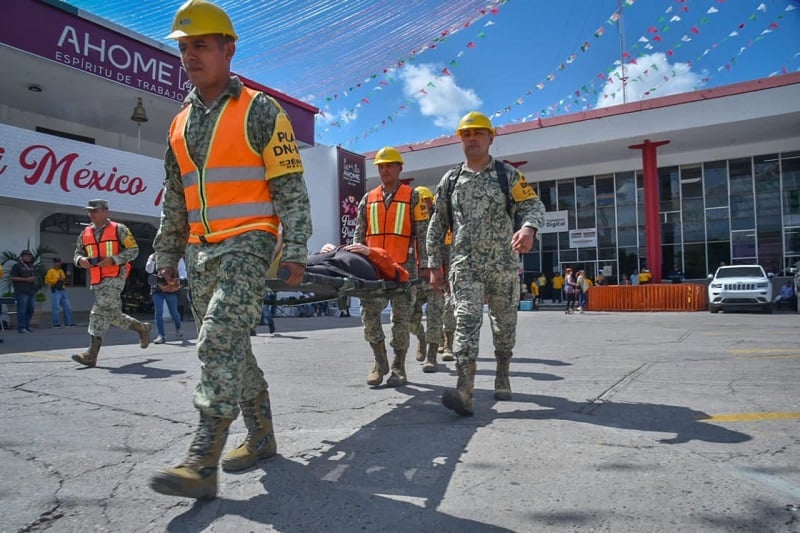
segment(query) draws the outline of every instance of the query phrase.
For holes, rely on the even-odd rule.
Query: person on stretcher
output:
[[[385,280],[403,283],[408,282],[410,277],[408,272],[405,268],[393,261],[391,257],[384,249],[375,247],[371,248],[362,244],[342,245],[338,246],[328,243],[321,248],[320,252],[309,256],[306,271],[311,273],[336,277],[354,277],[366,280]]]

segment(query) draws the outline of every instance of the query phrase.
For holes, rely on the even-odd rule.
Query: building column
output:
[[[630,149],[641,150],[643,167],[644,182],[645,226],[647,245],[647,266],[653,277],[653,282],[662,282],[662,259],[660,207],[657,156],[657,148],[670,142],[669,140],[652,142],[646,138],[642,144],[630,145]]]

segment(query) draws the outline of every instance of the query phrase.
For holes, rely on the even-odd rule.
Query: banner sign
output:
[[[0,189],[4,197],[85,208],[89,199],[102,198],[107,200],[112,211],[156,217],[160,216],[164,173],[163,160],[76,141],[0,124]]]
[[[128,86],[181,102],[191,87],[179,57],[141,42],[43,2],[24,1],[13,4],[14,16],[4,15],[0,24],[0,40],[7,45],[94,75]],[[13,23],[17,20],[36,21],[30,24]],[[30,29],[35,26],[36,32]]]
[[[340,244],[352,244],[358,215],[358,205],[366,190],[366,171],[365,156],[345,150],[337,146],[339,197],[340,212],[339,216],[340,224]]]
[[[569,247],[572,248],[593,247],[597,247],[597,231],[595,227],[590,229],[569,230]]]
[[[548,233],[556,233],[568,230],[568,211],[566,210],[558,211],[546,212],[544,216],[544,226],[539,229],[539,234]]]

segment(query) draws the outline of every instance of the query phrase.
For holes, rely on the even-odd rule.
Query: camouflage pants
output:
[[[410,321],[415,299],[415,288],[411,288],[406,292],[388,297],[361,298],[361,313],[365,339],[370,343],[378,343],[386,340],[381,320],[381,314],[390,300],[392,305],[391,320],[392,325],[391,329],[392,333],[391,346],[395,352],[404,352],[408,350],[410,337]]]
[[[95,292],[95,301],[90,312],[88,331],[90,335],[102,338],[112,325],[125,329],[130,329],[133,324],[139,324],[138,320],[123,313],[121,295],[125,282],[125,277],[116,277],[112,278],[105,278],[98,284],[92,287]]]
[[[414,306],[410,321],[410,332],[416,336],[421,338],[424,342],[436,344],[441,344],[442,318],[444,303],[444,298],[443,294],[434,290],[429,284],[425,283],[416,288],[416,297]],[[427,335],[422,323],[423,305],[427,303],[426,313],[427,331]]]
[[[485,270],[479,271],[455,268],[451,271],[450,280],[455,302],[456,325],[453,350],[457,359],[467,358],[474,361],[478,358],[480,328],[482,323],[484,299],[488,304],[490,321],[495,351],[511,352],[515,346],[517,316],[519,301],[519,283],[516,271],[493,271]]]
[[[265,274],[269,265],[267,261],[245,252],[230,253],[201,261],[190,245],[187,251],[186,262],[191,288],[191,306],[198,328],[197,351],[201,366],[200,380],[195,389],[193,400],[196,408],[208,415],[232,419],[237,417],[239,412],[239,402],[252,399],[269,387],[252,351],[249,331],[260,319],[264,294]]]
[[[454,303],[454,297],[452,293],[448,293],[444,295],[444,300],[442,318],[443,331],[448,332],[454,332],[456,327]]]

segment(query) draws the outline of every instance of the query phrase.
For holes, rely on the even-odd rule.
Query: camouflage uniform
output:
[[[191,304],[196,323],[200,324],[197,346],[201,367],[201,376],[194,393],[194,405],[203,413],[216,418],[235,419],[239,412],[239,401],[249,401],[267,389],[268,385],[252,353],[249,331],[260,320],[265,278],[278,239],[266,231],[246,232],[217,243],[187,244],[189,232],[186,204],[180,170],[173,149],[168,148],[165,158],[166,179],[161,222],[154,244],[159,268],[176,268],[180,257],[185,256],[192,299]],[[309,200],[302,172],[282,174],[279,168],[266,169],[275,212],[280,218],[285,246],[280,260],[304,264],[308,255],[306,244],[312,232]],[[186,98],[193,106],[185,134],[191,158],[199,168],[203,167],[214,127],[227,99],[239,97],[243,86],[235,75],[225,92],[207,108],[194,90]],[[247,117],[247,133],[251,146],[260,153],[265,153],[273,139],[277,117],[284,112],[272,98],[260,93],[254,100]]]
[[[122,312],[122,306],[121,293],[124,288],[128,271],[131,267],[128,263],[136,258],[139,252],[138,244],[128,227],[121,223],[117,223],[117,238],[121,244],[119,253],[114,258],[114,262],[121,267],[116,277],[105,277],[98,284],[90,286],[95,292],[95,301],[90,313],[88,332],[92,336],[102,338],[112,325],[126,329],[133,329],[141,325],[140,321]],[[81,234],[77,239],[73,261],[77,266],[78,260],[88,256]],[[101,227],[97,228],[92,224],[97,239],[101,235],[109,220]]]
[[[434,290],[429,283],[424,283],[416,288],[416,296],[413,310],[410,321],[410,332],[420,339],[421,344],[425,343],[438,345],[441,344],[442,322],[442,317],[444,306],[444,296],[441,292]],[[427,307],[425,313],[427,325],[427,333],[422,323],[423,311],[423,305],[427,303]]]
[[[392,306],[391,320],[392,324],[392,335],[391,346],[395,352],[405,352],[409,348],[411,315],[413,311],[416,292],[413,288],[403,293],[389,297],[361,298],[361,306],[362,320],[365,330],[365,339],[371,344],[384,342],[385,336],[381,321],[381,312],[391,300]],[[415,249],[419,254],[419,260],[424,263],[427,259],[425,240],[429,220],[425,209],[425,216],[418,220],[412,214],[412,234],[409,254],[404,266],[412,278],[417,277],[417,259],[415,255]],[[368,219],[366,215],[368,191],[361,200],[358,207],[358,214],[353,243],[365,244],[366,240]],[[417,213],[421,200],[416,190],[412,190],[411,205],[411,213]]]
[[[445,250],[445,236],[448,229],[452,206],[453,242],[450,250],[449,279],[454,300],[456,324],[454,350],[457,361],[476,361],[478,356],[479,334],[483,313],[483,304],[487,299],[495,352],[510,353],[515,344],[517,314],[519,301],[518,256],[510,247],[514,232],[513,219],[506,210],[507,199],[498,182],[493,158],[481,172],[475,173],[462,165],[450,199],[446,198],[447,183],[455,169],[447,172],[437,187],[435,207],[427,238],[430,268],[440,268]],[[517,201],[517,195],[525,179],[513,166],[506,164],[506,171],[510,190],[515,199],[514,209],[525,225],[537,228],[543,226],[545,208],[537,196]]]

